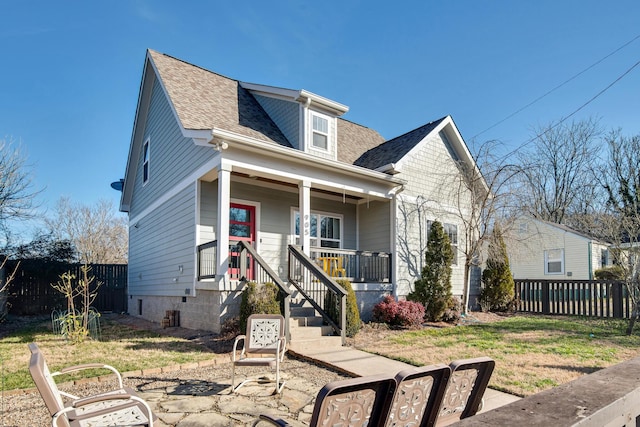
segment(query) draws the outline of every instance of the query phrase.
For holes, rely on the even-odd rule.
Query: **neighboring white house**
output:
[[[582,280],[593,280],[595,271],[605,266],[610,266],[612,262],[607,244],[563,225],[542,221],[527,217],[523,217],[515,222],[514,235],[507,245],[511,270],[515,279]]]
[[[436,120],[403,135],[386,141],[377,131],[340,118],[349,110],[345,105],[304,90],[294,90],[237,81],[155,51],[147,51],[123,187],[120,209],[129,214],[129,313],[159,322],[168,310],[180,310],[181,326],[218,331],[224,318],[237,312],[241,257],[234,242],[243,241],[255,249],[275,275],[287,283],[295,273],[291,259],[296,252],[294,245],[329,274],[352,280],[364,319],[385,293],[403,297],[411,291],[422,266],[429,221],[442,221],[456,247],[465,241],[460,202],[466,196],[451,190],[459,175],[459,162],[475,167],[474,161],[450,116]],[[464,262],[462,247],[458,247],[453,274],[453,295],[462,294]],[[243,274],[256,281],[258,272],[251,267]]]

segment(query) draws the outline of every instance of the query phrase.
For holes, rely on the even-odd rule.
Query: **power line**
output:
[[[561,119],[556,123],[544,130],[546,131],[554,129],[555,128],[566,121],[603,94],[628,74],[635,68],[640,65],[640,61],[638,61],[634,64],[603,89],[591,98],[569,114]],[[516,148],[502,157],[504,159],[514,154],[541,136],[543,134],[537,134],[521,144]]]
[[[581,71],[545,93],[497,122],[486,129],[475,135],[470,139],[473,139],[492,129],[531,106],[557,90],[591,69],[635,41],[640,38],[640,34],[639,34],[621,46]]]

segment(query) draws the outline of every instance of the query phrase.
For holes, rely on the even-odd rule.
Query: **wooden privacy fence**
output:
[[[66,308],[66,298],[50,285],[59,281],[62,274],[70,271],[78,279],[82,277],[81,264],[73,264],[53,261],[35,260],[21,260],[14,278],[8,289],[7,295],[9,307],[9,313],[18,315],[49,314],[55,309]],[[92,264],[89,276],[95,277],[93,284],[102,283],[97,292],[97,296],[92,305],[96,310],[103,312],[107,311],[120,312],[127,312],[127,265],[119,264]],[[9,261],[5,267],[3,277],[8,276],[15,268],[18,261]]]
[[[623,318],[629,318],[633,308],[631,299],[624,283],[615,281],[567,280],[515,280],[515,295],[518,311],[545,314],[572,315],[578,315],[596,317]]]

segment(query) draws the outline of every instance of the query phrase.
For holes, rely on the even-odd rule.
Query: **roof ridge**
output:
[[[417,131],[426,127],[442,121],[448,117],[449,117],[449,115],[445,115],[447,116],[444,116],[439,119],[433,120],[430,122],[417,127],[402,134],[392,138],[385,141],[385,143],[390,142],[403,137]]]
[[[241,83],[239,80],[229,77],[223,74],[217,72],[192,63],[168,54],[151,49],[148,49],[149,52],[153,52],[168,58],[182,63],[201,70],[218,76],[234,82]]]

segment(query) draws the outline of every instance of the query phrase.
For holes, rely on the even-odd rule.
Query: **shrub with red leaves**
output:
[[[423,323],[425,312],[424,306],[420,303],[411,301],[396,301],[393,296],[389,295],[384,297],[382,301],[374,306],[373,311],[373,320],[377,322],[383,322],[393,327],[406,328],[413,328],[420,327]]]

